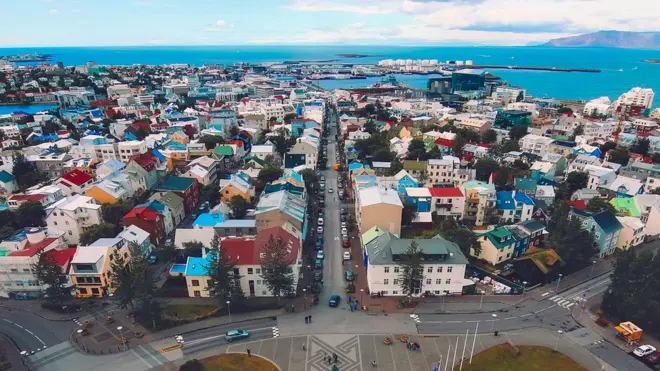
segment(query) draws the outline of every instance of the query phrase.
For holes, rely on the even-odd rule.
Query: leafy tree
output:
[[[518,141],[511,140],[507,140],[507,141],[503,143],[501,147],[501,151],[502,153],[506,153],[514,151],[520,151],[520,147]]]
[[[57,263],[54,255],[46,253],[41,249],[37,254],[37,263],[33,264],[32,269],[36,278],[41,284],[46,286],[45,293],[46,300],[52,303],[61,304],[70,299],[72,295],[73,286],[70,286],[68,276]]]
[[[606,210],[609,210],[616,214],[616,211],[612,205],[604,199],[600,197],[594,197],[587,202],[586,206],[586,210],[593,212],[598,212]]]
[[[41,179],[34,164],[28,161],[22,153],[18,152],[14,152],[13,159],[13,166],[12,173],[15,177],[18,184],[21,189],[25,189],[33,186],[39,183]]]
[[[169,262],[173,260],[179,253],[178,249],[176,247],[173,243],[165,243],[156,247],[156,251],[158,255],[159,259],[161,259],[166,262]]]
[[[470,249],[473,249],[479,256],[481,249],[481,247],[475,234],[469,229],[461,227],[454,219],[447,219],[440,222],[438,230],[433,230],[431,235],[428,237],[432,237],[439,233],[442,237],[451,242],[456,243],[461,250],[466,256],[470,256]],[[423,231],[421,236],[425,236],[427,231]]]
[[[598,250],[595,245],[593,235],[589,232],[583,229],[580,220],[574,216],[569,218],[568,211],[570,209],[563,206],[557,214],[553,213],[553,219],[557,216],[558,220],[553,220],[552,232],[550,235],[550,244],[563,260],[566,264],[567,271],[574,271],[588,265]]]
[[[417,216],[418,212],[417,213],[417,208],[413,203],[409,202],[405,202],[403,205],[401,220],[402,225],[406,226],[410,226],[414,220]]]
[[[287,247],[282,239],[277,240],[271,235],[267,243],[263,248],[263,258],[261,258],[261,268],[263,281],[270,291],[277,299],[279,304],[281,296],[289,294],[294,291],[294,278],[291,266],[293,262],[288,253]]]
[[[438,147],[434,145],[429,151],[427,154],[428,159],[441,159],[443,158],[443,154],[442,153]]]
[[[229,205],[231,207],[233,216],[236,219],[244,219],[249,209],[250,205],[242,196],[236,195],[231,198]]]
[[[373,154],[372,161],[388,162],[390,162],[395,158],[395,154],[392,152],[387,148],[383,148],[378,150]]]
[[[497,140],[497,133],[496,131],[492,129],[488,129],[483,135],[482,138],[482,142],[490,144],[491,143],[495,143]]]
[[[604,158],[608,151],[609,151],[616,148],[617,147],[616,143],[609,141],[608,141],[598,147],[600,148],[601,154],[601,158]]]
[[[523,125],[517,125],[519,126],[514,126],[509,132],[509,138],[514,141],[518,141],[527,134],[527,126]]]
[[[188,361],[181,366],[179,367],[179,371],[204,371],[205,369],[204,365],[198,360],[197,359],[193,359],[193,360]]]
[[[389,176],[393,176],[395,175],[402,170],[403,170],[403,164],[397,159],[393,159],[391,162],[389,170]]]
[[[476,171],[476,179],[482,181],[488,181],[492,173],[499,170],[500,166],[498,162],[493,159],[488,157],[484,157],[479,159],[474,166],[474,168]]]
[[[422,286],[422,281],[424,277],[423,272],[424,268],[423,263],[423,255],[416,241],[413,240],[406,251],[405,256],[400,262],[400,269],[399,280],[402,293],[407,296],[410,296],[421,290]]]
[[[207,149],[208,150],[214,149],[217,145],[222,144],[224,143],[224,139],[222,136],[216,135],[209,135],[207,134],[198,139],[198,143],[203,143]]]
[[[653,153],[651,156],[651,158],[654,164],[656,164],[660,163],[660,152],[656,152],[658,153]]]
[[[234,125],[235,126],[231,126],[230,130],[230,134],[231,138],[233,138],[237,137],[240,131],[239,127]]]
[[[43,205],[39,202],[35,201],[29,201],[20,205],[15,214],[15,219],[16,223],[19,228],[32,227],[40,227],[45,226],[44,219],[46,215]]]
[[[156,296],[156,290],[155,279],[147,261],[147,257],[136,244],[129,244],[130,264],[131,273],[133,277],[135,298],[134,315],[136,319],[142,323],[151,322],[153,328],[155,329],[159,320],[162,318],[162,307]]]
[[[283,170],[281,168],[265,167],[261,169],[257,177],[257,180],[264,185],[272,182],[280,178],[283,174]]]
[[[217,236],[211,242],[211,249],[206,254],[212,254],[208,267],[206,267],[207,271],[206,275],[210,278],[208,288],[209,294],[219,299],[221,305],[226,305],[226,301],[231,299],[238,301],[243,298],[243,293],[239,282],[240,277],[237,273],[236,265],[235,261],[230,259],[227,249],[221,245]]]
[[[635,153],[639,154],[643,156],[648,156],[648,154],[650,146],[650,142],[648,138],[638,138],[631,148],[631,151]]]
[[[92,243],[100,238],[112,238],[116,236],[115,226],[111,224],[107,223],[103,223],[91,226],[83,231],[80,236],[80,245],[88,245]]]
[[[275,150],[280,156],[280,158],[283,158],[284,156],[288,151],[291,145],[295,144],[295,138],[293,143],[284,136],[284,135],[281,134],[279,135],[271,138],[272,143],[273,142]]]
[[[119,253],[116,249],[111,256],[111,286],[113,290],[113,294],[112,298],[116,301],[121,309],[126,309],[130,306],[132,309],[135,298],[134,279],[128,263]]]
[[[288,126],[293,119],[297,118],[297,114],[295,113],[288,113],[283,117],[284,121]]]
[[[302,176],[305,183],[306,189],[309,191],[315,188],[318,182],[318,177],[314,171],[310,169],[305,169],[299,172],[301,176]]]
[[[619,164],[623,166],[627,166],[630,156],[628,152],[624,149],[620,148],[616,148],[616,149],[610,152],[609,155],[609,161],[615,163]]]
[[[455,156],[460,157],[462,153],[462,150],[466,143],[466,139],[462,136],[461,135],[457,135],[454,140],[454,143],[452,149]]]
[[[575,171],[568,174],[566,180],[566,184],[568,193],[572,195],[576,191],[587,187],[589,177],[589,173],[583,172]]]
[[[272,155],[267,155],[264,159],[264,167],[267,168],[272,168],[281,169],[282,165],[282,163],[281,159],[271,154]]]
[[[204,185],[200,191],[200,198],[201,202],[209,202],[209,208],[213,208],[219,203],[220,199],[220,189],[217,184],[211,183],[213,184]]]
[[[364,108],[363,107],[364,112],[368,115],[372,115],[376,113],[376,106],[375,108],[374,104],[368,103],[370,104],[366,104]]]
[[[132,203],[127,200],[111,204],[107,203],[101,206],[101,213],[105,222],[111,225],[119,227],[121,223],[122,219],[133,207]]]
[[[409,143],[408,150],[408,154],[407,159],[417,159],[421,161],[426,161],[427,157],[426,149],[423,141],[418,139],[414,139]]]
[[[367,120],[363,126],[363,130],[368,133],[371,134],[377,131],[377,128],[374,121],[370,119],[368,120]]]
[[[562,106],[556,111],[561,114],[571,113],[573,112],[571,108],[564,106]]]

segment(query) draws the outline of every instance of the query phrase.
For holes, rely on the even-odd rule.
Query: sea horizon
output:
[[[409,46],[321,44],[307,45],[196,45],[178,46],[174,45],[73,47],[40,47],[0,48],[0,55],[37,53],[54,55],[49,63],[63,62],[66,66],[83,65],[89,61],[102,65],[119,65],[128,66],[136,64],[158,65],[180,63],[198,66],[213,64],[229,65],[242,62],[255,63],[293,61],[322,61],[333,60],[337,63],[374,64],[383,59],[436,59],[442,62],[450,60],[470,60],[475,64],[505,65],[601,69],[600,73],[526,71],[502,69],[487,70],[513,85],[526,88],[529,94],[537,97],[578,100],[588,100],[604,96],[614,100],[621,94],[636,86],[651,88],[660,94],[660,64],[644,63],[646,59],[660,58],[660,50],[616,48],[562,48],[542,46],[448,46],[426,45]],[[321,86],[328,89],[368,86],[379,79],[361,80],[322,80]],[[402,77],[401,81],[407,83],[416,88],[425,88],[427,79],[423,77]],[[360,58],[345,58],[337,54],[358,54],[367,56]]]

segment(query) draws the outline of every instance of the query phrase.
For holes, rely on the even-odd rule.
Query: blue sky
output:
[[[4,16],[0,28],[0,47],[43,46],[109,46],[154,45],[334,44],[407,45],[524,45],[553,38],[606,29],[637,31],[660,31],[660,1],[630,0],[622,8],[620,0],[234,0],[0,0]]]

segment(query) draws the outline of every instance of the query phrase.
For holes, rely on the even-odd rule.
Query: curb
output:
[[[560,294],[571,289],[591,280],[599,278],[603,276],[611,274],[612,270],[605,272],[595,275],[584,281],[571,285],[567,287],[563,288],[556,293]]]
[[[71,321],[75,318],[79,318],[77,317],[73,317],[61,319],[62,318],[55,318],[47,317],[35,311],[27,309],[14,307],[12,306],[8,306],[0,304],[0,308],[3,308],[11,310],[22,311],[30,313],[35,315],[43,319],[54,322],[67,322]]]
[[[177,333],[179,335],[183,335],[191,333],[198,331],[203,330],[214,328],[227,325],[228,324],[240,323],[244,323],[250,321],[259,320],[263,320],[268,319],[277,320],[277,316],[268,316],[266,317],[260,317],[247,319],[236,321],[228,322],[220,324],[203,327],[202,327],[192,330],[185,331]],[[169,336],[162,336],[164,337],[159,337],[159,339],[165,339],[171,337]]]

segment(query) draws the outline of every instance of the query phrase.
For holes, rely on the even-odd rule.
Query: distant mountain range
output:
[[[568,37],[560,38],[551,40],[540,46],[559,47],[603,47],[624,48],[647,49],[660,49],[660,32],[638,32],[616,31],[599,31],[597,32]]]

